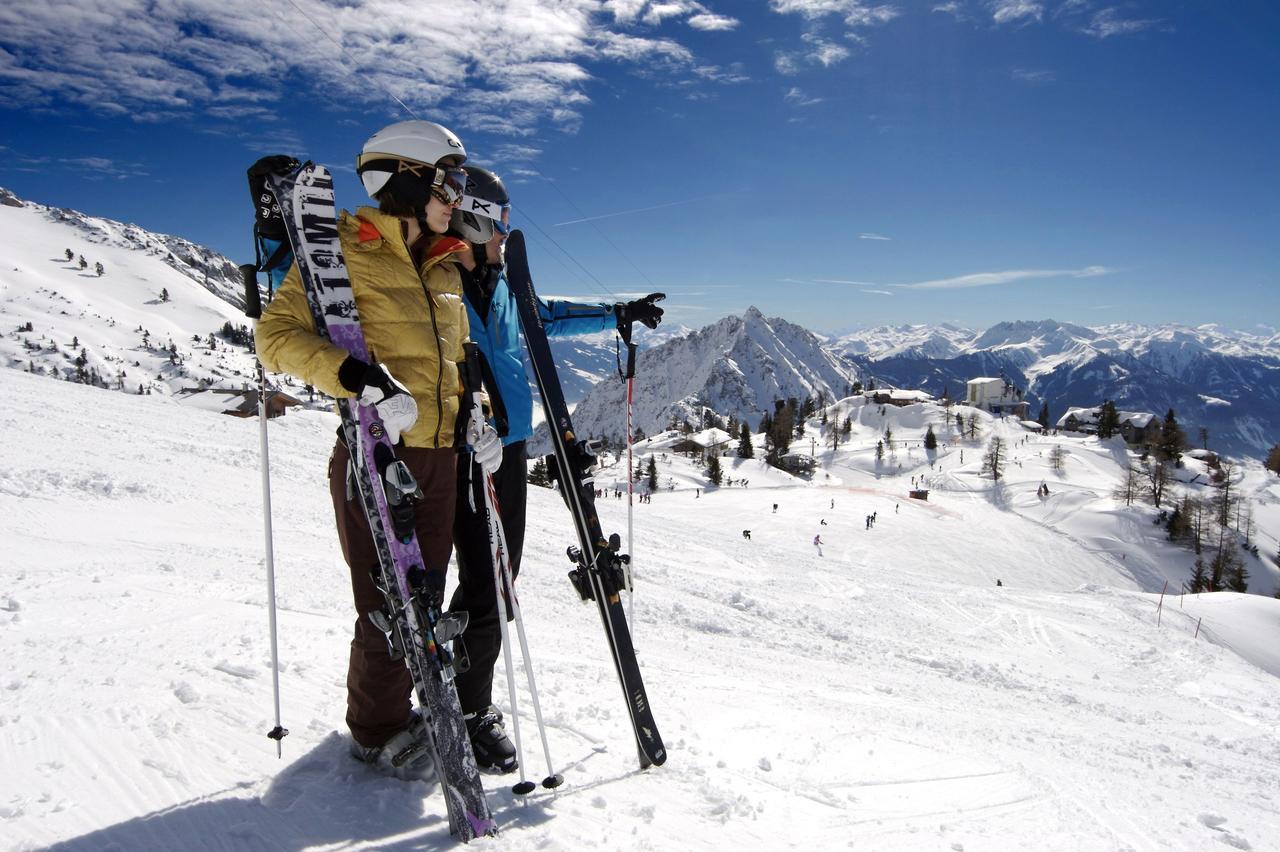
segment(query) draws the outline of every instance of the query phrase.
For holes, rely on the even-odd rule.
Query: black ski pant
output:
[[[494,666],[501,651],[501,635],[488,528],[485,513],[483,470],[469,453],[458,458],[457,475],[457,504],[453,528],[455,556],[458,568],[458,585],[451,600],[450,609],[468,611],[469,622],[463,637],[470,664],[469,670],[456,676],[455,683],[463,713],[482,711],[491,704]],[[494,478],[498,513],[503,525],[513,577],[518,574],[524,541],[527,486],[526,443],[521,441],[504,446],[502,464]],[[508,621],[513,617],[507,600]]]
[[[386,636],[370,620],[367,614],[382,608],[385,601],[374,580],[380,569],[377,552],[359,495],[347,500],[348,448],[339,440],[329,461],[329,482],[340,545],[351,574],[354,601],[357,613],[347,675],[348,703],[346,722],[356,742],[365,747],[379,746],[409,725],[413,685],[405,661],[390,658]],[[446,572],[448,564],[455,501],[454,493],[456,450],[452,448],[400,448],[396,449],[396,457],[405,462],[425,495],[415,508],[415,528],[426,571]]]

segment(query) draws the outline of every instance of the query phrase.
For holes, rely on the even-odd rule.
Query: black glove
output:
[[[361,405],[374,405],[392,443],[397,443],[402,433],[412,428],[416,422],[418,414],[416,402],[404,386],[393,378],[382,365],[366,363],[349,355],[340,366],[338,373],[339,383],[356,396]]]
[[[347,390],[358,397],[365,390],[366,384],[386,390],[386,395],[391,395],[391,385],[393,381],[379,365],[375,364],[371,365],[361,360],[349,355],[339,367],[338,376],[339,383]]]
[[[614,307],[619,328],[638,322],[651,329],[655,329],[660,322],[664,312],[655,303],[666,298],[664,293],[652,293],[640,299],[624,303],[619,303]]]

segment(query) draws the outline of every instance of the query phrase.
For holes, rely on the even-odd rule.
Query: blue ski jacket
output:
[[[505,445],[532,438],[533,392],[525,372],[517,303],[504,275],[491,273],[486,282],[464,287],[464,299],[470,324],[470,337],[479,347],[493,374],[507,417],[508,432],[503,440]],[[539,312],[548,336],[566,336],[599,332],[616,326],[615,304],[580,303],[565,300],[548,300],[539,298]]]

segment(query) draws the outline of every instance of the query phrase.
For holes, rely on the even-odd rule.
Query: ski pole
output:
[[[522,661],[543,749],[548,773],[541,783],[544,788],[553,789],[563,784],[563,776],[555,772],[550,752],[521,611],[515,591],[503,526],[501,522],[496,494],[491,477],[484,474],[486,512],[488,517],[492,552],[494,559],[496,588],[505,662],[512,705],[513,727],[521,769],[521,783],[512,791],[523,795],[533,789],[532,783],[525,780],[518,718],[516,714],[514,673],[509,642],[505,596],[510,595],[512,617],[515,621],[522,652]]]
[[[526,779],[514,670],[507,619],[506,598],[510,596],[513,617],[516,621],[522,649],[522,659],[548,766],[548,774],[541,784],[545,788],[552,789],[563,784],[563,777],[554,771],[539,702],[521,614],[515,592],[504,529],[501,521],[497,496],[492,477],[481,468],[485,514],[504,662],[506,673],[520,780],[511,790],[518,795],[526,795],[534,789],[534,784]],[[465,344],[466,359],[464,363],[464,383],[473,390],[471,416],[474,422],[483,422],[484,416],[480,387],[482,380],[478,347],[473,344]],[[468,498],[471,511],[475,513],[474,487],[468,483]],[[468,469],[469,474],[474,475],[476,464],[473,456]]]
[[[282,758],[282,740],[289,732],[281,724],[276,602],[275,587],[269,457],[267,424],[268,418],[268,393],[264,368],[260,360],[255,358],[257,367],[260,452],[262,482],[265,555],[273,694],[275,726],[266,736],[276,741],[278,758]],[[245,286],[246,316],[255,321],[261,317],[261,302],[254,264],[245,264],[240,267]]]
[[[626,382],[627,415],[626,420],[628,502],[627,515],[627,552],[634,560],[633,533],[634,527],[632,450],[633,446],[633,428],[632,423],[634,378],[637,347],[631,340],[632,324],[619,325],[619,334],[627,348],[627,362],[625,372],[622,376]],[[627,601],[627,621],[634,626],[634,587],[630,560],[623,562],[624,584],[628,592]]]

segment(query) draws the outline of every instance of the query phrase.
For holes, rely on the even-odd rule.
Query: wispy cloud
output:
[[[799,87],[791,87],[784,96],[784,100],[797,106],[804,107],[813,106],[824,102],[825,98],[806,95]]]
[[[870,232],[859,233],[858,238],[862,240],[889,241],[893,238],[890,237]]]
[[[147,121],[211,117],[233,124],[248,118],[261,127],[273,121],[287,86],[308,86],[335,102],[358,99],[394,109],[397,99],[416,117],[430,118],[447,110],[466,139],[466,130],[517,136],[534,134],[545,125],[572,132],[581,122],[591,75],[586,64],[604,60],[671,75],[691,75],[698,64],[691,50],[674,38],[636,29],[681,20],[696,30],[732,30],[739,21],[695,0],[451,0],[444,15],[440,3],[413,0],[344,0],[340,2],[233,0],[9,0],[0,6],[0,109],[68,108]],[[703,81],[721,83],[724,79],[702,76]]]
[[[988,5],[993,19],[997,24],[1012,23],[1024,23],[1041,20],[1044,12],[1044,4],[1035,0],[990,0]]]
[[[689,16],[686,22],[692,28],[705,31],[727,31],[736,28],[739,24],[738,20],[727,16],[706,12]]]
[[[819,65],[827,69],[852,55],[850,49],[819,32],[821,20],[834,16],[842,20],[846,28],[843,39],[858,44],[863,44],[862,30],[888,23],[902,14],[896,6],[889,4],[873,4],[860,0],[770,0],[770,9],[777,14],[797,14],[812,22],[814,28],[800,36],[805,45],[798,49],[781,48],[775,51],[774,61],[775,69],[783,75],[795,75],[806,65]]]
[[[775,12],[781,14],[799,14],[811,20],[833,15],[841,17],[850,27],[864,27],[886,23],[902,14],[897,8],[890,4],[873,4],[860,0],[770,0],[770,8]]]
[[[981,287],[1056,278],[1090,278],[1111,274],[1114,270],[1101,266],[1090,266],[1074,270],[1032,269],[1023,269],[976,273],[951,278],[931,280],[907,284],[892,285],[901,289],[957,289]]]
[[[1010,75],[1012,79],[1023,82],[1034,84],[1043,84],[1056,81],[1057,77],[1056,73],[1052,70],[1040,69],[1032,69],[1016,67],[1010,70]]]
[[[1093,15],[1089,23],[1082,31],[1099,39],[1104,39],[1114,36],[1135,33],[1158,25],[1160,21],[1156,19],[1122,19],[1116,8],[1107,8],[1099,11]]]
[[[32,155],[0,145],[4,158],[0,170],[24,172],[60,170],[77,174],[88,180],[120,180],[146,177],[150,175],[144,163],[117,160],[98,156],[72,157],[54,157]]]

